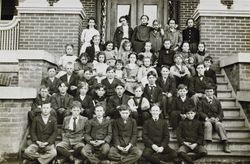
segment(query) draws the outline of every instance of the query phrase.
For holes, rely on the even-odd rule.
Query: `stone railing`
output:
[[[12,21],[6,24],[0,24],[0,50],[17,50],[19,47],[19,43],[20,25],[20,18],[16,16],[14,16]]]

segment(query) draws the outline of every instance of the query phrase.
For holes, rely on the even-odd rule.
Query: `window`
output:
[[[121,16],[128,15],[130,18],[130,12],[131,8],[130,10],[131,6],[129,5],[117,5],[117,26],[118,26],[122,25],[119,23],[119,19]],[[129,21],[128,23],[130,23]]]
[[[153,20],[157,19],[158,7],[157,5],[144,5],[143,9],[143,13],[149,17],[149,22],[148,22],[151,27]]]

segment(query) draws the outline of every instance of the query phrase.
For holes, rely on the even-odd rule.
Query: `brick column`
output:
[[[17,7],[18,13],[21,19],[20,30],[20,49],[37,50],[45,50],[57,56],[57,57],[65,53],[64,48],[65,44],[70,43],[74,44],[75,55],[78,55],[78,51],[80,47],[80,37],[82,29],[82,23],[85,18],[85,12],[84,14],[82,3],[78,0],[61,0],[54,4],[54,6],[49,6],[47,0],[26,0]]]
[[[201,37],[201,41],[205,42],[206,44],[207,51],[211,56],[215,58],[215,63],[218,67],[219,60],[221,57],[230,56],[237,53],[250,51],[250,8],[247,10],[228,9],[218,8],[214,7],[214,9],[209,7],[207,9],[204,5],[203,7],[198,7],[195,12],[193,16],[197,23],[200,30]]]

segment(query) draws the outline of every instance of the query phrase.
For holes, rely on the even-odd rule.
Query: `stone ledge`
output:
[[[221,58],[220,61],[220,67],[224,67],[237,63],[249,63],[250,65],[250,53],[239,53],[237,54],[236,54],[226,57]]]
[[[18,63],[19,60],[44,60],[51,63],[55,64],[57,63],[55,58],[56,57],[46,51],[42,50],[1,50],[0,53],[0,63]]]
[[[237,91],[237,96],[239,101],[244,101],[249,102],[250,98],[250,90],[244,90],[240,91]]]
[[[36,98],[37,94],[37,89],[33,88],[16,87],[0,87],[0,99],[28,99],[32,99]]]

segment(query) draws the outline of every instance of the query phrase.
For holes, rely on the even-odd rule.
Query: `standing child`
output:
[[[77,59],[75,64],[74,65],[74,72],[81,78],[82,78],[84,73],[85,69],[89,68],[93,68],[93,64],[92,63],[88,63],[89,59],[88,58],[88,54],[86,53],[81,53],[81,54],[78,59]]]
[[[157,62],[158,71],[161,67],[161,66],[166,65],[170,68],[173,64],[174,66],[174,59],[175,51],[173,50],[171,50],[171,41],[169,39],[165,39],[163,43],[163,45],[160,51],[159,52],[158,64]]]
[[[104,117],[105,113],[103,106],[97,105],[95,108],[95,113],[96,117],[92,119],[87,121],[86,125],[84,138],[87,144],[85,146],[83,150],[82,148],[82,153],[90,162],[91,163],[97,163],[104,162],[107,157],[108,153],[110,149],[110,144],[112,137],[112,128],[111,121],[107,119]]]
[[[81,109],[81,103],[78,101],[74,101],[72,107],[71,111],[72,115],[65,117],[63,123],[62,130],[63,128],[62,136],[62,140],[61,142],[57,144],[56,149],[58,153],[62,158],[59,163],[62,163],[66,161],[75,162],[81,157],[77,156],[77,160],[74,156],[81,154],[81,151],[85,145],[84,144],[83,142],[84,138],[84,131],[87,119],[87,118],[80,115]],[[72,149],[75,151],[72,154],[68,151]]]
[[[161,48],[163,43],[164,31],[161,27],[160,21],[158,20],[153,20],[152,25],[153,29],[150,33],[150,39],[149,39],[152,44],[152,48],[157,55],[158,57],[158,52],[159,52]]]
[[[121,45],[119,49],[118,56],[117,58],[122,60],[124,63],[124,64],[128,64],[129,63],[128,56],[131,52],[132,54],[132,44],[129,40],[125,39],[123,39],[121,43]]]
[[[202,121],[205,121],[204,126],[204,137],[206,144],[207,144],[213,141],[212,140],[213,129],[217,132],[222,142],[224,147],[223,148],[224,152],[229,153],[231,152],[230,147],[229,149],[228,138],[225,129],[225,128],[222,123],[223,117],[224,117],[223,112],[220,101],[214,96],[214,89],[215,89],[213,85],[207,85],[205,89],[205,97],[201,99],[197,106],[200,117]]]
[[[89,59],[89,63],[91,63],[95,60],[97,59],[97,54],[104,49],[103,48],[103,47],[101,43],[100,42],[100,35],[94,35],[92,38],[90,44],[91,42],[91,46],[90,46],[86,48],[86,52],[88,55]]]
[[[217,84],[216,73],[211,67],[211,66],[213,63],[212,57],[211,56],[207,56],[204,58],[204,62],[205,70],[204,75],[207,77],[209,77],[213,80],[214,84]]]
[[[124,78],[126,83],[125,84],[125,88],[129,93],[133,94],[133,89],[137,84],[137,76],[139,68],[137,64],[136,63],[137,57],[135,53],[130,53],[128,57],[129,57],[129,64],[125,65],[124,72]]]
[[[143,141],[145,145],[145,148],[143,152],[143,156],[148,162],[153,163],[160,164],[167,161],[173,161],[176,157],[177,159],[177,154],[173,149],[169,147],[169,136],[168,125],[166,120],[160,118],[161,110],[157,105],[151,107],[150,112],[152,116],[152,118],[148,119],[145,123],[143,127]]]
[[[199,120],[195,119],[196,111],[195,113],[195,108],[191,107],[187,109],[185,115],[186,115],[186,119],[180,122],[180,124],[177,130],[177,139],[180,146],[178,150],[178,153],[181,158],[186,162],[192,164],[194,164],[194,161],[207,155],[207,150],[202,146],[204,133],[203,126],[202,124]],[[186,154],[190,152],[194,152],[196,154],[191,158]]]
[[[115,66],[115,62],[117,57],[117,55],[114,49],[114,43],[111,41],[107,41],[104,46],[104,51],[103,51],[105,55],[106,59],[106,61],[107,65],[111,66]]]
[[[138,125],[142,126],[145,120],[147,120],[150,116],[148,110],[150,107],[149,101],[144,97],[142,96],[143,94],[143,87],[139,85],[135,87],[135,92],[134,90],[135,96],[128,101],[128,105],[130,108],[132,117],[137,121],[137,125]]]
[[[41,114],[40,114],[35,117],[30,130],[31,139],[33,143],[27,148],[26,148],[24,152],[24,156],[28,158],[30,160],[36,160],[36,164],[37,163],[47,164],[50,163],[53,158],[56,157],[57,153],[54,145],[56,137],[57,137],[57,123],[56,118],[50,115],[51,107],[51,106],[50,102],[44,102],[41,106]],[[23,164],[30,163],[26,160],[24,160]]]
[[[158,78],[156,82],[156,83],[162,90],[162,101],[161,99],[162,107],[162,112],[164,117],[168,116],[170,111],[169,107],[172,105],[173,96],[175,95],[176,89],[176,83],[174,77],[170,76],[170,72],[168,66],[162,66],[161,69],[161,77]]]
[[[106,70],[108,66],[106,63],[106,57],[104,53],[105,52],[99,52],[97,55],[97,62],[95,61],[93,62],[94,66],[95,73],[94,73],[98,83],[101,83],[101,79],[102,81],[105,77],[106,79]]]
[[[125,78],[124,75],[125,77],[124,73],[123,68],[124,65],[122,60],[121,59],[117,59],[115,65],[115,69],[116,67],[115,72],[115,77],[125,83],[125,79],[124,81]]]
[[[91,42],[92,37],[95,35],[100,35],[98,30],[96,30],[96,20],[92,17],[88,19],[88,22],[87,29],[83,29],[81,36],[82,47],[81,48],[80,53],[84,53],[85,52],[87,47],[91,46],[90,42]]]
[[[125,105],[121,105],[118,109],[121,117],[114,120],[113,125],[113,145],[110,150],[108,156],[110,159],[116,161],[120,163],[128,164],[132,164],[136,162],[141,156],[142,153],[140,149],[136,146],[137,138],[137,128],[136,121],[128,116],[131,114],[129,108]]]
[[[92,97],[88,95],[87,94],[87,93],[89,89],[88,84],[87,82],[81,82],[78,86],[78,90],[79,96],[78,94],[75,98],[75,100],[80,102],[82,106],[81,105],[82,112],[81,110],[81,115],[87,117],[89,119],[93,118],[94,110],[94,105],[92,101]]]

